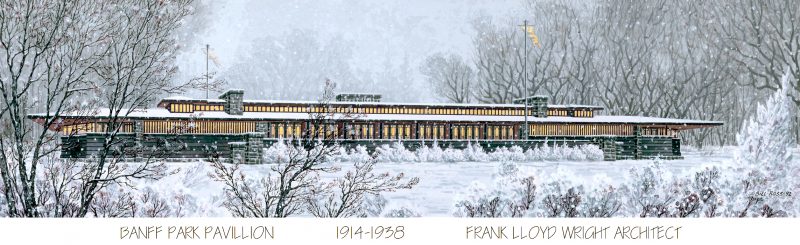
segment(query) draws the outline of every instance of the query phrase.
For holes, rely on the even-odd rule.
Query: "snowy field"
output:
[[[420,183],[412,189],[384,194],[388,202],[387,208],[405,207],[415,210],[425,217],[451,216],[455,199],[474,181],[490,185],[500,163],[496,161],[478,162],[422,162],[385,161],[377,163],[376,172],[404,173],[410,177],[420,177]],[[222,184],[209,180],[208,173],[212,169],[207,162],[176,162],[168,164],[170,168],[181,171],[160,180],[137,184],[139,188],[151,188],[157,192],[167,194],[181,194],[190,197],[187,206],[186,216],[207,216],[214,217],[231,215],[221,205]],[[583,160],[562,160],[560,161],[531,161],[515,162],[521,170],[534,173],[542,181],[549,181],[541,178],[568,178],[574,183],[581,183],[589,185],[596,183],[608,183],[615,184],[626,179],[629,168],[651,165],[652,160],[597,161]],[[708,166],[723,166],[731,162],[731,147],[701,150],[684,149],[685,159],[664,161],[663,168],[676,176],[686,175]],[[269,171],[269,165],[242,166],[245,173],[251,177],[257,177]],[[341,166],[347,166],[348,162],[340,162]],[[324,176],[330,178],[334,176]]]
[[[385,194],[391,203],[413,207],[425,216],[451,216],[450,212],[453,206],[455,197],[475,180],[488,185],[491,184],[499,162],[470,162],[448,163],[426,162],[422,163],[382,163],[379,170],[394,172],[402,171],[409,176],[420,176],[420,182],[414,189]],[[533,162],[517,162],[521,169],[536,173],[537,178],[544,178],[557,176],[570,178],[574,182],[589,185],[601,179],[607,183],[615,184],[625,179],[629,169],[639,166],[648,166],[653,160],[624,160],[622,161],[555,161]],[[701,169],[707,166],[721,166],[730,162],[731,157],[724,151],[702,152],[693,151],[684,153],[686,159],[664,161],[664,167],[675,175],[691,174],[693,170]]]

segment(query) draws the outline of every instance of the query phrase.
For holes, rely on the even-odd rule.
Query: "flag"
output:
[[[538,37],[536,35],[533,26],[525,26],[528,28],[525,30],[529,36],[532,40],[533,44],[540,48],[541,48]]]
[[[207,47],[205,50],[208,58],[209,59],[215,64],[215,66],[219,67],[220,66],[220,62],[218,57],[211,49]]]

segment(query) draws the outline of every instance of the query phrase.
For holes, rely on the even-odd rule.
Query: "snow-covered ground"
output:
[[[412,189],[384,194],[388,201],[387,208],[396,207],[405,207],[414,209],[424,216],[451,216],[455,198],[473,182],[491,183],[500,161],[440,162],[392,161],[384,161],[377,164],[376,171],[397,173],[402,171],[407,176],[420,178],[419,184]],[[185,216],[229,216],[228,210],[221,206],[222,184],[210,180],[207,175],[211,168],[207,162],[176,162],[168,164],[170,168],[181,171],[157,181],[139,182],[138,188],[150,188],[167,196],[183,195],[188,197]],[[651,164],[653,160],[593,161],[560,160],[562,161],[516,161],[521,170],[537,173],[537,178],[555,177],[562,178],[567,177],[574,183],[592,184],[598,182],[615,184],[625,180],[629,169],[636,167],[643,167]],[[700,150],[684,149],[685,159],[664,161],[663,168],[674,175],[686,175],[708,166],[724,166],[732,160],[731,147]],[[270,164],[243,166],[244,172],[253,178],[269,172]],[[343,166],[347,166],[348,162],[339,162]],[[329,179],[335,176],[324,176]]]
[[[474,181],[491,184],[499,162],[468,162],[450,163],[424,162],[422,163],[382,163],[375,170],[395,172],[403,172],[410,176],[420,177],[420,183],[412,189],[386,194],[387,199],[396,205],[408,205],[415,208],[425,216],[450,216],[456,196]],[[521,169],[536,172],[537,178],[545,178],[549,176],[575,176],[570,180],[575,183],[582,183],[589,186],[600,178],[614,184],[626,179],[629,168],[649,165],[653,160],[623,160],[621,161],[554,161],[532,162],[517,162]],[[676,175],[689,174],[693,171],[708,166],[720,166],[730,163],[731,157],[729,151],[721,150],[713,151],[692,151],[684,152],[685,159],[664,161],[664,168]]]

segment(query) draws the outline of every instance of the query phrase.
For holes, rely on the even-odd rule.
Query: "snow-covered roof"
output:
[[[490,104],[468,103],[434,103],[384,102],[363,102],[341,101],[331,101],[330,104],[335,105],[374,105],[397,106],[420,106],[443,107],[471,107],[469,108],[479,107],[483,108],[490,107],[524,108],[524,104]],[[314,101],[290,100],[243,100],[243,104],[317,104],[320,102]],[[163,100],[158,104],[164,106],[172,101],[189,102],[200,102],[221,103],[225,100],[215,99],[183,99],[174,100],[167,98]],[[549,104],[548,108],[584,108],[596,110],[603,110],[602,106],[589,105],[567,104],[558,105],[556,104]]]
[[[222,103],[226,101],[222,99],[198,99],[182,96],[171,96],[173,97],[168,97],[163,99],[158,103],[161,104],[167,104],[170,102],[203,102],[218,103]]]
[[[216,119],[239,120],[304,120],[309,119],[309,114],[305,113],[259,112],[245,112],[241,115],[231,115],[221,111],[200,111],[192,113],[172,113],[163,108],[152,108],[132,111],[127,117],[133,119],[191,119]],[[596,123],[600,124],[607,123],[650,124],[686,125],[722,125],[722,122],[716,121],[693,120],[635,116],[606,116],[584,117],[570,117],[550,116],[545,118],[533,117],[528,117],[528,122],[539,123]],[[361,121],[439,121],[464,122],[524,122],[524,116],[498,116],[476,115],[425,115],[403,114],[358,114],[353,118],[347,118],[352,120]],[[101,109],[94,112],[95,118],[104,118],[109,114],[107,109]],[[33,118],[47,116],[44,114],[32,114],[29,116]],[[335,114],[334,119],[343,119],[344,114]],[[63,115],[64,118],[73,117],[78,115]],[[124,110],[121,115],[127,114]]]
[[[379,93],[368,93],[350,92],[341,92],[336,94],[337,96],[340,95],[382,95]]]
[[[182,101],[189,100],[193,100],[192,98],[184,96],[172,96],[162,99],[165,100],[177,100]]]

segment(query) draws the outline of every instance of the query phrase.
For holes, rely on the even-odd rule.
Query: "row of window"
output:
[[[272,138],[297,138],[302,137],[302,123],[274,123],[270,125],[270,130],[267,134],[267,137]]]
[[[577,111],[573,111],[573,117],[593,117],[593,111],[589,110],[575,110]]]
[[[513,126],[487,126],[487,131],[483,132],[483,126],[479,125],[455,125],[451,128],[444,124],[421,124],[416,127],[411,124],[383,124],[381,129],[380,134],[376,135],[376,127],[372,124],[350,124],[345,127],[345,133],[344,137],[348,139],[371,139],[378,135],[382,139],[514,139],[518,138]]]
[[[641,134],[647,136],[673,136],[673,137],[677,136],[677,131],[668,129],[666,128],[642,128],[641,130]]]
[[[619,125],[597,124],[531,124],[529,129],[530,135],[554,136],[563,135],[631,135],[633,132],[633,125]]]
[[[374,124],[348,124],[345,128],[346,133],[345,136],[348,139],[369,139],[374,138],[376,131]]]
[[[105,132],[107,129],[107,123],[83,123],[85,124],[63,125],[59,130],[62,134],[66,135],[79,134],[90,132]],[[129,123],[124,123],[118,132],[133,132],[133,126]]]
[[[568,116],[568,111],[564,110],[548,110],[547,113],[548,116]]]
[[[160,120],[148,120],[143,122],[143,133],[178,133],[201,134],[230,133],[238,133],[255,132],[255,122],[251,121],[186,121],[172,120],[168,121]]]
[[[221,105],[202,105],[182,104],[170,104],[169,109],[170,112],[175,113],[190,113],[196,111],[223,111],[224,107]]]
[[[340,113],[367,114],[416,114],[439,115],[477,115],[500,116],[520,116],[524,115],[524,109],[505,109],[485,108],[463,109],[429,108],[412,108],[390,107],[335,107],[333,112]],[[245,105],[242,109],[246,112],[281,112],[304,113],[314,113],[327,112],[326,108],[307,106],[265,106]],[[202,105],[180,104],[170,104],[170,111],[176,113],[188,113],[196,111],[223,111],[223,105]],[[547,116],[569,116],[569,110],[563,109],[548,109]],[[593,111],[589,110],[574,110],[571,116],[578,117],[593,117]],[[534,115],[533,110],[529,109],[529,115]]]

